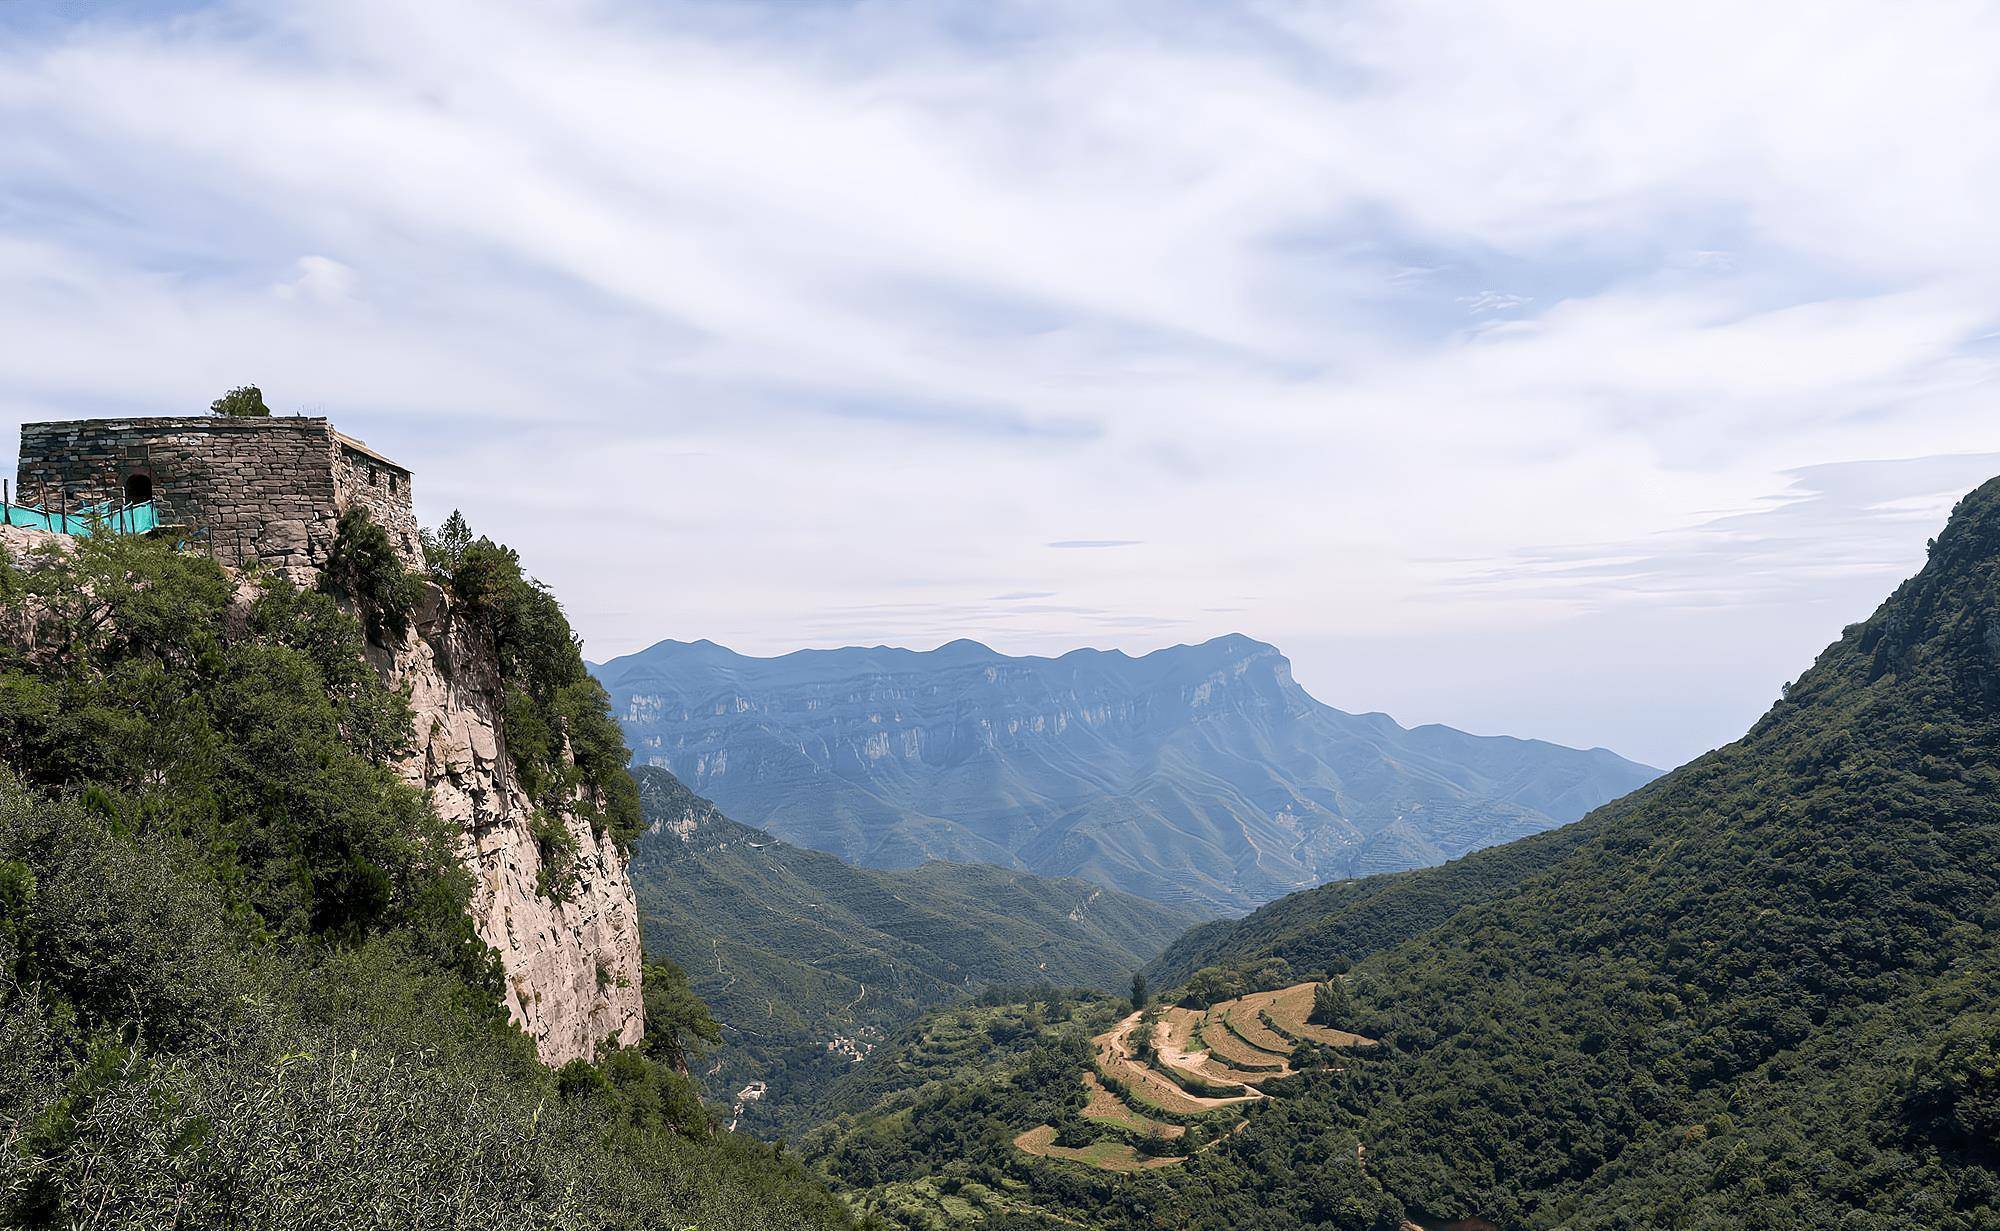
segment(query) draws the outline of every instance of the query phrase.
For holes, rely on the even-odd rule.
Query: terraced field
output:
[[[1158,1120],[1139,1113],[1104,1086],[1094,1072],[1087,1072],[1082,1080],[1089,1093],[1089,1101],[1080,1114],[1085,1119],[1129,1132],[1169,1140],[1177,1139],[1186,1133],[1186,1126]]]
[[[1032,1156],[1056,1158],[1079,1163],[1101,1170],[1120,1172],[1132,1172],[1174,1165],[1183,1160],[1172,1157],[1142,1157],[1132,1146],[1112,1141],[1099,1141],[1083,1147],[1066,1147],[1055,1145],[1058,1129],[1042,1124],[1017,1136],[1014,1141],[1015,1147]]]
[[[1189,1123],[1212,1129],[1232,1120],[1231,1133],[1247,1123],[1238,1113],[1267,1097],[1260,1085],[1294,1073],[1289,1058],[1300,1040],[1350,1049],[1375,1046],[1372,1039],[1306,1022],[1313,1005],[1313,984],[1307,983],[1217,1004],[1206,1010],[1176,1007],[1129,1015],[1092,1040],[1095,1070],[1082,1075],[1089,1098],[1080,1118],[1123,1135],[1125,1140],[1102,1139],[1084,1147],[1057,1147],[1058,1128],[1043,1124],[1018,1135],[1014,1144],[1025,1153],[1120,1172],[1172,1166],[1182,1157],[1140,1154],[1133,1143],[1148,1138],[1176,1141],[1187,1135]]]
[[[1203,1021],[1196,1040],[1215,1058],[1237,1070],[1252,1074],[1273,1075],[1290,1072],[1287,1058],[1249,1044],[1228,1027],[1222,1018],[1212,1013]]]
[[[1093,1040],[1098,1070],[1101,1076],[1127,1088],[1131,1098],[1145,1109],[1175,1116],[1192,1116],[1251,1101],[1262,1096],[1251,1092],[1228,1098],[1205,1097],[1189,1093],[1161,1070],[1138,1059],[1132,1037],[1142,1024],[1142,1015],[1135,1012]]]
[[[1314,1002],[1314,985],[1307,982],[1271,994],[1274,998],[1263,1011],[1264,1019],[1281,1034],[1291,1039],[1306,1041],[1339,1048],[1370,1048],[1376,1046],[1376,1041],[1354,1033],[1312,1024],[1307,1021]]]
[[[1263,1022],[1261,1013],[1280,993],[1267,991],[1227,1002],[1211,1010],[1211,1014],[1219,1013],[1226,1028],[1252,1047],[1264,1052],[1289,1056],[1293,1045],[1291,1041],[1276,1032]]]

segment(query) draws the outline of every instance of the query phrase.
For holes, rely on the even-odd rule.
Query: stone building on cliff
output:
[[[642,962],[639,919],[625,851],[587,819],[583,798],[544,811],[527,795],[508,751],[505,726],[508,680],[491,633],[459,615],[444,588],[426,581],[424,601],[404,633],[368,649],[369,661],[410,700],[413,741],[396,769],[424,790],[437,817],[457,830],[460,857],[473,880],[469,907],[478,933],[498,954],[504,977],[503,1005],[551,1066],[597,1054],[604,1044],[631,1045],[643,1035]],[[386,530],[410,569],[422,569],[418,524],[412,507],[410,471],[318,418],[187,416],[30,423],[22,427],[19,466],[0,554],[50,540],[49,529],[69,536],[141,523],[234,570],[262,565],[307,588],[318,583],[345,512],[362,507]],[[567,830],[572,888],[560,895],[546,891],[540,826],[551,822]],[[137,507],[151,512],[144,520],[122,516]]]
[[[23,424],[14,499],[46,510],[117,509],[151,502],[158,525],[177,529],[226,566],[261,564],[297,577],[324,564],[342,514],[355,506],[367,509],[412,567],[419,563],[418,525],[411,503],[412,472],[318,417],[236,418],[208,415],[58,421]]]

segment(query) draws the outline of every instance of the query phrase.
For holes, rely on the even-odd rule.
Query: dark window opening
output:
[[[367,468],[369,486],[379,486],[380,479],[380,475],[375,466],[371,465]]]
[[[127,504],[140,504],[153,500],[153,486],[151,476],[141,473],[135,473],[126,478],[124,486],[124,499]]]

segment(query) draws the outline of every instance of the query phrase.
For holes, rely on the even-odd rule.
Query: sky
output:
[[[1092,0],[649,4],[545,0],[156,3],[0,0],[0,467],[23,420],[199,410],[231,385],[255,381],[278,411],[322,414],[415,469],[418,514],[433,523],[457,507],[555,588],[596,660],[671,637],[768,655],[806,646],[979,640],[1009,653],[1151,648],[1239,631],[1279,645],[1311,692],[1336,707],[1611,749],[1665,767],[1737,736],[1837,633],[1915,569],[1955,498],[2000,470],[2000,10],[1989,4],[1252,3]]]

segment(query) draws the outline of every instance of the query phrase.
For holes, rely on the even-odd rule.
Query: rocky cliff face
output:
[[[625,854],[571,809],[555,819],[575,839],[574,889],[558,902],[538,891],[542,857],[531,823],[534,807],[522,790],[510,762],[500,721],[503,689],[492,654],[452,613],[442,594],[433,587],[409,634],[401,643],[377,651],[377,665],[394,685],[408,689],[415,722],[416,748],[401,768],[409,779],[427,789],[436,813],[461,831],[461,855],[475,879],[472,907],[479,934],[499,952],[507,981],[506,1004],[511,1017],[534,1039],[543,1062],[555,1065],[592,1056],[604,1042],[635,1044],[643,1033],[640,924]]]

